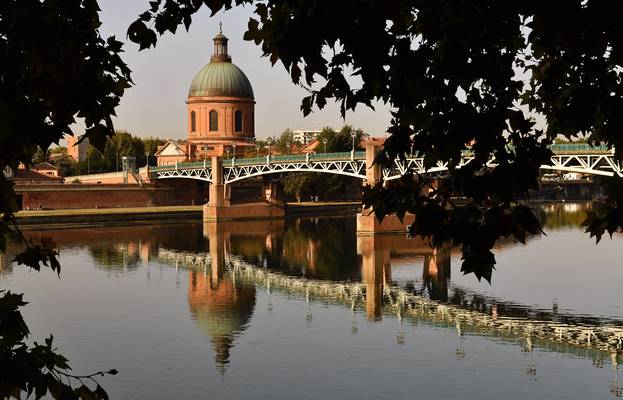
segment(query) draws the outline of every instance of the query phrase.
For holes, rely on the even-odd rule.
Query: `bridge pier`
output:
[[[283,207],[279,207],[276,202],[256,203],[248,204],[232,205],[230,198],[231,191],[229,185],[225,184],[223,173],[223,163],[221,157],[212,157],[211,164],[212,181],[209,188],[209,198],[208,203],[203,206],[203,221],[210,221],[233,220],[255,219],[282,218],[285,214]],[[277,190],[269,190],[268,196],[271,200],[275,195]]]
[[[406,226],[414,222],[414,215],[405,215],[403,222],[395,215],[388,215],[381,221],[375,217],[374,210],[366,209],[357,214],[357,235],[364,235],[386,234],[397,233],[406,233]],[[363,184],[373,186],[382,180],[382,168],[373,162],[377,154],[381,149],[381,142],[371,141],[366,142],[365,146],[366,156],[365,160],[366,164],[366,178]]]

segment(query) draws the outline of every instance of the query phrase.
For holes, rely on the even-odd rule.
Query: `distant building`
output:
[[[306,145],[310,143],[315,140],[318,135],[322,130],[320,129],[297,129],[293,131],[293,137],[295,141],[303,145]]]
[[[31,169],[27,169],[22,163],[18,166],[17,170],[13,170],[8,167],[3,171],[6,177],[17,184],[42,183],[60,183],[62,179],[59,168],[47,162],[36,163]]]
[[[34,165],[31,170],[38,173],[42,175],[53,177],[60,177],[60,169],[54,165],[51,164],[47,162],[41,162]]]
[[[191,145],[188,141],[178,140],[170,140],[162,146],[159,146],[155,155],[157,159],[157,165],[173,165],[178,162],[183,162],[189,160],[189,155],[194,153],[197,146]]]
[[[303,145],[300,151],[300,152],[304,154],[309,153],[316,153],[318,152],[318,148],[321,144],[318,140],[314,139],[308,143]]]
[[[68,156],[77,161],[82,161],[86,159],[89,142],[88,138],[85,138],[82,142],[78,143],[80,136],[69,136],[66,138],[67,144],[67,150]]]

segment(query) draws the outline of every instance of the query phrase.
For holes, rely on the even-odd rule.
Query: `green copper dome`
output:
[[[190,87],[188,96],[223,96],[240,97],[253,99],[254,96],[252,87],[248,79],[241,69],[231,62],[225,61],[213,61],[206,65],[197,73],[192,82]]]
[[[214,38],[214,52],[211,58],[211,62],[203,67],[196,75],[191,84],[188,97],[201,96],[225,96],[247,98],[253,99],[254,96],[251,84],[245,74],[232,62],[227,50],[227,45],[228,39],[222,33],[222,27],[221,30]]]

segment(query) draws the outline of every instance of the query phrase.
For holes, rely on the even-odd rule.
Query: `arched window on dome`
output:
[[[239,110],[236,110],[234,114],[234,122],[235,132],[242,132],[243,130],[243,112]]]
[[[212,131],[218,131],[218,115],[217,111],[213,110],[209,112],[209,130]]]
[[[191,111],[191,116],[190,114],[191,120],[191,132],[195,132],[196,130],[196,115],[195,111]]]

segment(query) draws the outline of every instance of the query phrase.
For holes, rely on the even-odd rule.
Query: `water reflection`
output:
[[[230,351],[234,344],[235,338],[247,328],[255,307],[256,299],[256,291],[254,286],[240,284],[233,281],[231,277],[216,276],[213,274],[209,275],[196,271],[191,271],[189,275],[188,302],[193,319],[204,334],[211,339],[215,354],[215,361],[219,370],[223,373],[229,361]]]
[[[175,266],[188,267],[188,305],[193,319],[203,334],[210,338],[219,370],[223,372],[228,364],[232,348],[253,318],[260,282],[236,280],[230,272],[231,256],[239,257],[260,270],[280,274],[297,282],[323,281],[342,284],[355,283],[361,286],[365,296],[361,308],[369,321],[378,322],[393,312],[388,301],[397,290],[486,315],[497,321],[506,318],[557,322],[595,327],[605,324],[623,324],[616,320],[593,316],[579,315],[572,310],[559,310],[558,301],[553,301],[549,309],[534,306],[528,297],[524,302],[507,300],[504,296],[491,296],[485,284],[469,288],[457,284],[451,270],[460,264],[458,251],[449,247],[434,249],[420,239],[411,239],[401,235],[357,236],[355,218],[308,218],[272,221],[258,221],[125,227],[113,228],[87,228],[26,233],[32,237],[53,236],[62,253],[85,249],[97,268],[121,277],[142,267],[157,264],[172,265],[161,256],[165,250],[197,258],[196,266],[188,261]],[[546,228],[555,230],[576,229],[584,218],[587,205],[557,205],[540,207],[539,215]],[[463,339],[465,332],[488,336],[491,332],[447,324],[438,318],[404,315],[406,323],[416,325],[425,319],[431,325],[457,330],[456,359],[466,358]],[[531,356],[525,372],[532,376],[536,375],[536,365],[532,358],[532,350],[535,343],[552,351],[572,351],[561,345],[535,341],[529,336],[521,339],[526,343],[524,350]],[[496,250],[500,255],[522,246],[510,240],[498,241]],[[8,255],[0,259],[0,272],[11,274]],[[359,329],[356,320],[357,304],[351,303],[354,312],[351,333],[356,334]],[[528,277],[535,279],[565,279],[560,276],[548,277],[544,275]],[[613,394],[618,390],[618,371],[616,367]],[[406,341],[402,330],[395,340],[400,344]],[[306,319],[311,322],[312,314],[308,304]],[[594,357],[594,353],[579,353],[582,357]],[[272,303],[268,298],[268,310]]]

